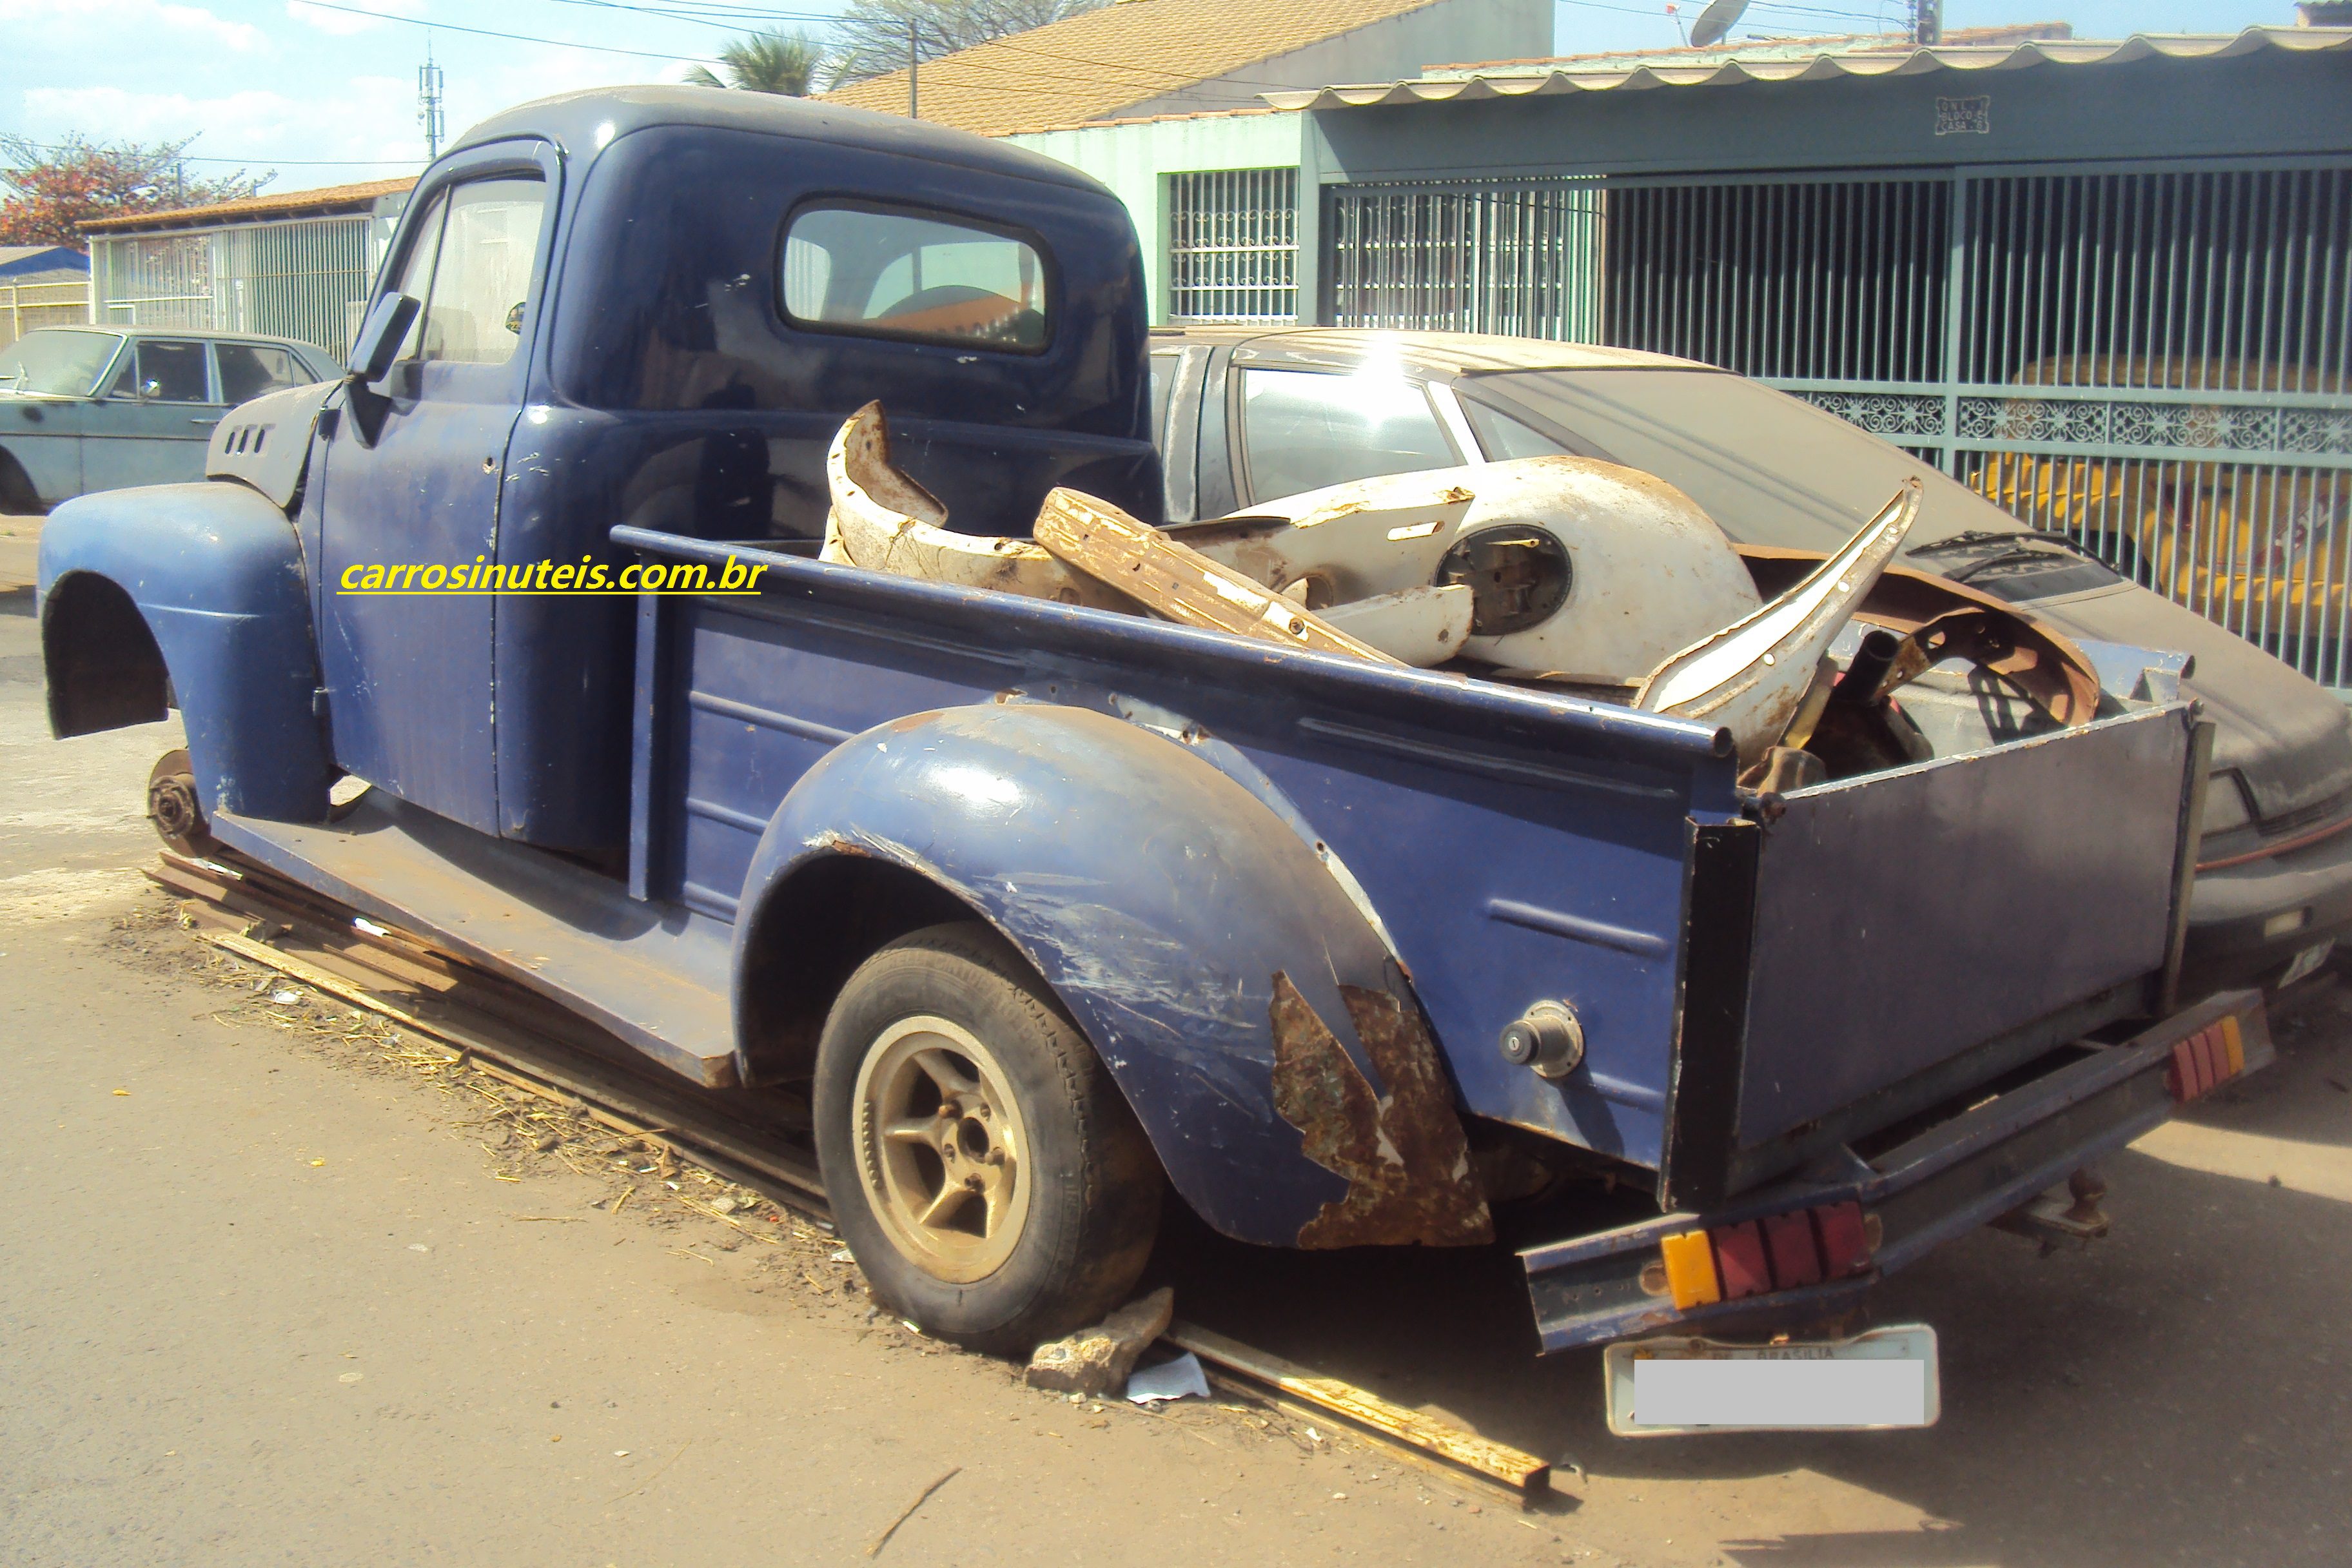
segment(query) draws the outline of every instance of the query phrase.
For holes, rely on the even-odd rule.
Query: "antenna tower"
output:
[[[439,147],[446,132],[446,121],[443,101],[443,71],[432,59],[430,40],[427,37],[427,58],[418,70],[418,122],[423,129],[427,146],[429,163],[437,158]]]

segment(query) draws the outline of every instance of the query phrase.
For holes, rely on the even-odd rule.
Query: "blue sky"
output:
[[[269,189],[289,190],[414,172],[425,158],[415,104],[416,72],[428,43],[446,74],[446,121],[452,132],[512,103],[582,87],[675,78],[760,18],[789,29],[840,9],[833,0],[337,0],[333,6],[312,0],[0,0],[0,130],[50,142],[69,133],[149,142],[199,133],[191,153],[208,173],[238,163],[279,171]],[[2248,25],[2293,21],[2290,0],[1946,0],[1948,27],[2043,19],[2071,21],[2079,37],[2115,37],[2136,32],[2232,32]],[[1664,0],[1559,0],[1554,46],[1562,52],[1674,46],[1680,38]],[[1755,0],[1736,34],[1812,35],[1894,26],[1907,9],[1900,0]],[[483,37],[457,27],[523,35],[530,42]],[[1681,0],[1684,18],[1696,17],[1706,0]]]

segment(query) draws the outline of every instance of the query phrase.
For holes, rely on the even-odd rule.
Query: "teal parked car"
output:
[[[0,352],[0,514],[32,514],[81,493],[202,479],[206,444],[226,409],[280,388],[331,379],[341,373],[331,356],[317,347],[279,338],[166,330],[67,327],[36,330]]]

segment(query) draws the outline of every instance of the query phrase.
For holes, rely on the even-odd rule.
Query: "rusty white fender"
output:
[[[1911,479],[1849,543],[1798,584],[1759,609],[1674,655],[1653,669],[1635,699],[1635,707],[1729,727],[1744,767],[1760,760],[1785,731],[1834,639],[1874,585],[1917,516],[1922,487]]]
[[[1749,575],[1721,529],[1684,492],[1647,474],[1594,459],[1553,456],[1361,479],[1296,496],[1175,533],[1205,553],[1278,590],[1307,584],[1307,603],[1347,625],[1338,605],[1438,584],[1467,582],[1483,606],[1496,604],[1487,568],[1470,557],[1476,542],[1535,531],[1554,538],[1566,552],[1566,580],[1558,606],[1534,623],[1498,632],[1490,608],[1459,650],[1478,662],[1606,684],[1629,684],[1715,629],[1740,621],[1761,604]]]
[[[1133,611],[1133,601],[1097,579],[1073,569],[1030,540],[962,534],[946,529],[947,509],[923,488],[890,464],[887,425],[878,401],[861,407],[840,429],[827,452],[826,468],[831,504],[819,559],[933,582],[1002,591],[1090,607]]]

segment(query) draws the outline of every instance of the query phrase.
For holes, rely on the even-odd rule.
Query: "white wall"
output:
[[[1104,182],[1126,205],[1144,251],[1151,320],[1156,325],[1167,321],[1168,242],[1165,206],[1166,175],[1178,173],[1298,165],[1304,125],[1302,113],[1289,111],[1204,117],[1016,134],[1003,139],[1064,162]]]

